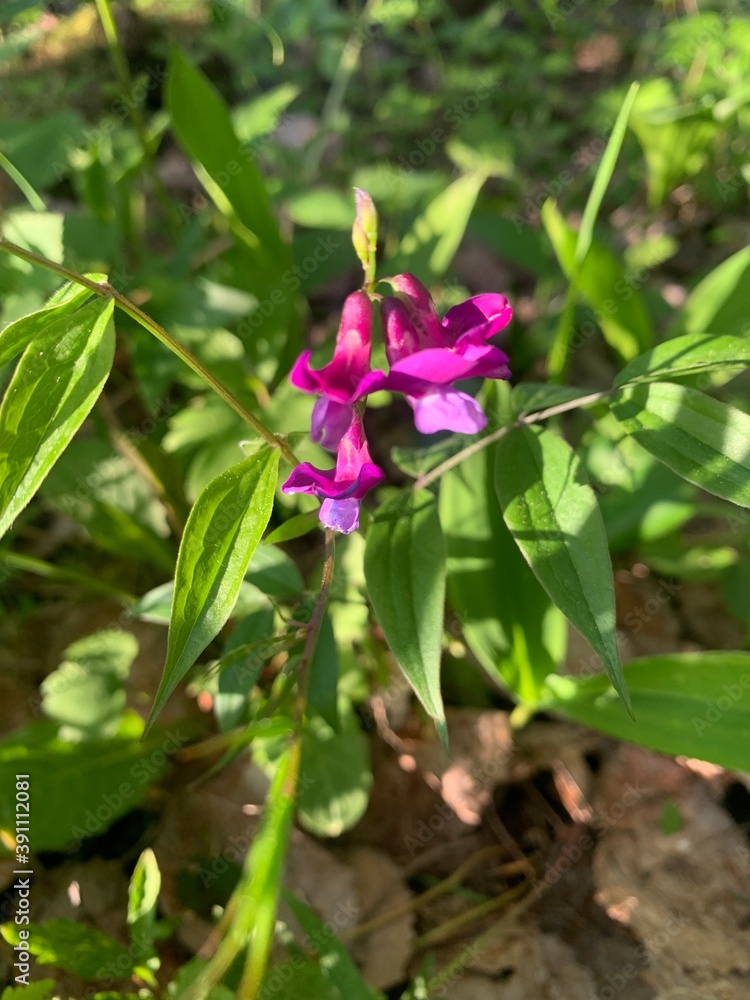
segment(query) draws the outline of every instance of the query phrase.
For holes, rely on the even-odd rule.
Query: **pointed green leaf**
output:
[[[337,693],[339,674],[339,652],[330,615],[326,612],[323,617],[309,669],[310,673],[308,693],[308,703],[334,731],[338,732],[340,728]]]
[[[298,817],[304,828],[320,837],[337,837],[357,823],[367,808],[372,780],[369,758],[369,743],[353,711],[350,707],[342,716],[340,729],[337,733],[320,716],[310,716],[302,732],[302,756],[300,784],[297,801]]]
[[[672,333],[701,334],[707,333],[742,336],[748,333],[748,316],[750,312],[750,247],[745,247],[724,261],[704,278],[693,290],[684,304]]]
[[[439,278],[447,271],[462,240],[477,198],[486,178],[482,172],[473,172],[458,179],[440,193],[415,220],[409,232],[403,237],[395,259],[391,264],[391,273],[408,270],[420,275],[426,280]]]
[[[541,217],[563,272],[575,285],[568,294],[579,292],[589,303],[595,312],[595,319],[608,343],[623,359],[630,360],[652,343],[652,332],[647,310],[635,285],[627,281],[625,267],[609,249],[597,242],[592,242],[585,259],[578,267],[575,262],[576,235],[560,212],[553,200],[548,200],[542,208]],[[558,333],[550,352],[550,364],[555,372],[561,370],[572,343],[572,312],[570,312],[571,327],[563,331],[562,339]]]
[[[741,506],[750,507],[750,416],[735,408],[688,387],[671,383],[655,382],[625,387],[611,401],[612,412],[625,430],[643,447],[680,476],[711,493]]]
[[[133,956],[137,965],[141,967],[140,974],[148,979],[153,971],[159,967],[159,961],[154,946],[156,935],[156,910],[161,884],[161,876],[157,861],[153,851],[147,847],[140,856],[130,879],[128,897],[127,920],[132,947]]]
[[[228,107],[207,77],[190,63],[180,51],[175,48],[171,57],[166,95],[172,126],[178,138],[191,157],[202,165],[209,194],[223,204],[222,197],[230,203],[240,223],[254,235],[267,253],[286,261],[288,252],[281,239],[262,178],[251,157],[236,136]]]
[[[112,366],[115,342],[112,320],[113,302],[95,301],[52,324],[27,347],[17,367],[0,408],[0,535],[4,533],[31,499],[54,463],[73,437],[97,399]]]
[[[365,556],[365,575],[370,599],[389,646],[413,689],[429,714],[440,723],[445,718],[440,690],[440,668],[445,586],[445,552],[435,496],[426,491],[405,491],[379,509],[368,532]]]
[[[617,376],[614,384],[619,387],[629,383],[663,379],[670,380],[697,373],[729,369],[741,370],[750,366],[750,338],[720,335],[690,334],[674,338],[660,344],[636,358],[623,368]]]
[[[89,289],[69,281],[51,297],[44,308],[9,323],[0,333],[0,366],[4,365],[22,352],[29,343],[42,333],[48,333],[54,322],[61,337],[67,328],[64,319],[81,306],[93,294]],[[87,275],[93,280],[106,280],[106,275]]]
[[[563,616],[553,604],[522,556],[504,521],[494,487],[495,448],[489,448],[468,458],[443,478],[440,493],[440,516],[445,538],[448,561],[448,599],[461,622],[464,636],[471,650],[485,669],[525,703],[535,704],[546,676],[557,669],[564,655],[566,640],[566,624]]]
[[[618,738],[637,743],[665,753],[695,757],[741,771],[750,771],[750,654],[742,652],[706,651],[694,653],[679,653],[639,658],[625,665],[624,674],[632,700],[635,721],[625,716],[603,677],[572,678],[550,677],[543,706]]]
[[[500,440],[496,455],[495,484],[505,520],[519,547],[551,599],[573,625],[590,643],[599,656],[610,679],[625,703],[629,707],[616,640],[614,587],[606,535],[596,499],[581,462],[567,443],[553,432],[537,427],[526,426],[513,429]]]
[[[165,668],[149,721],[150,726],[179,682],[229,618],[239,593],[247,567],[271,516],[278,471],[279,450],[265,447],[253,455],[215,478],[203,490],[190,513],[181,544],[177,563]]]
[[[287,890],[281,890],[284,900],[294,913],[306,938],[304,944],[313,952],[325,978],[338,989],[338,995],[347,1000],[373,1000],[383,995],[374,991],[367,985],[348,952],[332,931],[329,924],[325,923],[295,895]]]

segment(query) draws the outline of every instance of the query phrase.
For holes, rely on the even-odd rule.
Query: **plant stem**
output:
[[[504,437],[512,429],[533,424],[578,408],[596,403],[612,394],[615,390],[610,389],[598,392],[526,415],[520,415],[515,422],[505,425],[494,432],[480,439],[437,466],[429,472],[417,478],[413,487],[416,491],[426,487],[463,461]]]
[[[335,544],[333,529],[326,527],[325,532],[325,557],[319,593],[308,625],[303,653],[297,666],[298,687],[295,708],[295,725],[298,739],[306,709],[310,675],[310,667],[327,603],[331,585],[333,580]]]
[[[119,308],[160,341],[208,384],[224,401],[270,445],[279,449],[285,460],[293,465],[298,464],[298,460],[286,442],[278,437],[240,403],[227,387],[221,382],[187,349],[176,340],[159,324],[107,282],[99,283],[33,252],[0,237],[0,249],[57,274],[63,278],[81,285],[100,297],[113,300]]]

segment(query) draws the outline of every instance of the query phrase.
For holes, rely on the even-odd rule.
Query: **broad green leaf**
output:
[[[379,508],[368,531],[365,555],[365,574],[369,597],[390,648],[413,689],[429,714],[440,724],[444,724],[444,712],[440,690],[440,670],[445,584],[445,551],[435,497],[427,491],[414,492],[409,489]]]
[[[585,436],[577,451],[590,477],[600,488],[598,498],[611,552],[625,551],[649,541],[675,532],[697,512],[696,488],[669,469],[627,435],[611,413],[600,416]]]
[[[218,690],[214,698],[214,710],[220,730],[226,731],[239,724],[242,720],[246,710],[249,696],[274,648],[269,643],[273,635],[274,617],[273,607],[268,606],[252,612],[238,623],[225,646],[219,668]],[[240,647],[248,646],[247,656],[230,657],[226,666],[222,662],[228,654],[239,653]]]
[[[74,643],[65,650],[62,664],[45,678],[41,686],[42,708],[47,716],[61,724],[60,736],[64,739],[79,740],[112,736],[117,732],[126,704],[125,682],[138,650],[138,642],[132,634],[116,629],[92,634]]]
[[[270,518],[277,478],[279,450],[265,447],[208,483],[198,498],[188,518],[177,561],[166,663],[149,721],[150,726],[179,682],[229,618],[240,591],[245,572]]]
[[[317,510],[292,516],[271,532],[264,541],[267,544],[274,544],[289,541],[303,536],[320,526],[319,516]]]
[[[177,548],[169,537],[169,527],[165,507],[151,483],[136,471],[130,461],[120,455],[104,440],[79,436],[72,442],[53,467],[40,490],[41,496],[84,528],[98,547],[135,561],[149,564],[167,573],[173,573]]]
[[[127,920],[134,959],[140,975],[148,981],[159,966],[159,961],[154,946],[156,935],[156,914],[158,898],[161,886],[161,876],[156,858],[151,848],[146,848],[140,856],[130,879],[128,897]],[[156,985],[155,979],[150,985]]]
[[[567,443],[553,432],[536,427],[513,428],[499,441],[496,455],[495,484],[505,520],[513,536],[537,577],[555,604],[593,647],[625,705],[629,707],[616,640],[614,586],[606,536],[595,496],[579,459]]]
[[[281,601],[293,599],[304,591],[304,582],[294,562],[283,550],[272,544],[264,544],[254,551],[245,576],[247,582],[258,588],[262,593]]]
[[[0,333],[0,366],[5,365],[24,350],[31,341],[42,334],[53,336],[51,329],[53,323],[58,336],[63,336],[67,327],[65,319],[78,309],[92,294],[90,290],[74,283],[69,282],[54,294],[42,309],[22,317],[7,325]],[[107,280],[104,275],[88,275],[94,280]]]
[[[286,249],[281,240],[261,175],[234,132],[228,107],[205,75],[191,64],[179,50],[174,49],[171,58],[166,92],[173,130],[189,154],[202,165],[209,181],[208,191],[214,198],[218,190],[231,205],[241,224],[254,235],[266,251],[282,260],[286,260]]]
[[[285,82],[231,109],[232,123],[236,134],[246,148],[251,148],[261,145],[277,127],[286,109],[300,93],[300,87],[290,82]]]
[[[408,270],[420,275],[425,280],[437,279],[446,272],[452,261],[463,237],[478,195],[485,181],[485,175],[479,171],[462,176],[440,193],[415,220],[410,230],[402,239],[395,260],[390,263],[390,274]]]
[[[494,487],[495,448],[488,448],[466,460],[443,478],[440,493],[440,518],[444,533],[448,562],[447,592],[449,601],[461,623],[464,636],[474,655],[493,678],[500,681],[521,700],[529,704],[536,703],[545,677],[557,669],[564,655],[566,640],[566,624],[563,616],[553,605],[526,562],[503,520]]]
[[[325,613],[322,620],[311,663],[308,693],[309,704],[333,730],[338,731],[340,726],[337,693],[339,674],[339,652],[330,615]]]
[[[730,257],[707,275],[693,290],[684,304],[672,333],[729,335],[746,336],[750,330],[750,247],[746,247]]]
[[[294,914],[305,936],[304,943],[305,950],[314,952],[318,964],[325,978],[337,988],[339,995],[347,1000],[372,1000],[383,995],[374,991],[367,985],[348,952],[327,924],[322,921],[318,916],[295,895],[287,890],[283,890],[283,898]]]
[[[369,760],[368,742],[353,711],[343,713],[340,732],[335,732],[321,717],[313,716],[307,721],[302,736],[302,760],[300,785],[297,802],[299,820],[304,827],[316,836],[337,837],[357,823],[367,808],[372,778]]]
[[[294,268],[290,249],[282,240],[262,178],[254,162],[250,148],[241,143],[234,131],[228,107],[206,76],[175,49],[172,54],[166,89],[166,101],[176,137],[195,163],[196,172],[211,199],[227,220],[238,243],[226,251],[222,259],[226,283],[254,294],[258,301],[258,309],[238,321],[236,332],[260,377],[268,381],[291,366],[298,347],[300,328],[296,294],[303,276],[308,274],[306,258],[297,272]],[[317,242],[311,260],[315,272],[320,266],[320,247]],[[180,212],[189,219],[193,213],[192,207],[184,206]]]
[[[58,739],[55,724],[35,722],[0,742],[0,777],[5,787],[12,787],[15,774],[29,774],[34,814],[30,829],[32,850],[57,850],[81,843],[84,839],[104,833],[114,821],[140,804],[152,784],[160,779],[167,768],[169,755],[186,743],[187,737],[178,728],[163,734],[155,733],[140,743],[142,724],[139,718],[128,735],[118,735],[109,739],[70,743]],[[11,837],[14,824],[12,798],[5,796],[0,802],[0,829]]]
[[[5,533],[32,497],[56,460],[70,441],[93,406],[109,374],[113,361],[115,340],[112,322],[113,302],[91,302],[64,320],[64,329],[49,329],[28,346],[17,367],[0,408],[0,535]]]
[[[28,924],[29,936],[27,946],[40,965],[50,965],[61,968],[86,980],[127,978],[133,972],[133,960],[128,948],[100,930],[69,919],[51,919],[43,924]],[[19,940],[19,928],[7,922],[0,929],[8,944],[16,944]]]
[[[665,753],[695,757],[741,771],[750,770],[750,654],[742,652],[706,651],[697,653],[677,653],[636,659],[624,667],[625,680],[631,696],[635,721],[625,716],[603,677],[572,678],[550,677],[544,706],[615,737],[637,743]]]
[[[735,369],[739,371],[750,366],[750,338],[721,335],[687,334],[662,343],[636,358],[623,368],[615,379],[615,386],[622,386],[626,383],[678,378],[691,374],[726,369]]]
[[[541,217],[563,272],[576,285],[569,294],[575,299],[575,289],[588,301],[593,310],[590,320],[599,325],[606,340],[619,356],[629,361],[650,346],[652,339],[652,331],[647,311],[635,283],[628,281],[624,265],[603,245],[593,241],[585,259],[576,272],[576,234],[563,217],[553,200],[548,200],[542,208]],[[558,371],[572,344],[572,325],[565,337],[556,343],[550,353],[551,370]],[[553,352],[558,362],[557,368],[553,363]]]
[[[711,493],[742,506],[750,507],[750,416],[731,406],[690,388],[674,383],[653,383],[624,387],[611,401],[612,412],[626,431],[644,448],[682,477]]]

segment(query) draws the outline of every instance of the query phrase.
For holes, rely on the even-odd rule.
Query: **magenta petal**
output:
[[[440,431],[450,431],[467,434],[475,434],[486,426],[487,418],[479,404],[469,395],[450,388],[439,387],[434,391],[417,399],[408,399],[415,412],[415,425],[422,434],[431,434]]]
[[[338,402],[322,397],[316,401],[312,414],[311,425],[311,439],[329,450],[335,451],[350,425],[353,412],[352,405]]]
[[[369,370],[372,318],[372,303],[365,292],[359,290],[347,297],[343,310],[332,359],[329,364],[320,369],[310,368],[311,351],[303,352],[293,367],[289,377],[292,384],[306,393],[322,395],[341,403],[351,402],[355,395],[359,383]]]
[[[487,340],[506,326],[512,318],[512,309],[504,295],[487,293],[469,299],[450,309],[441,323],[453,342],[466,334],[475,339]]]
[[[306,461],[295,467],[282,487],[282,492],[289,494],[300,493],[312,495],[330,495],[331,490],[336,490],[335,477],[335,470],[319,470]]]
[[[322,503],[319,514],[320,521],[327,527],[348,535],[359,527],[359,515],[360,501],[349,497],[349,499],[337,500],[327,499]]]

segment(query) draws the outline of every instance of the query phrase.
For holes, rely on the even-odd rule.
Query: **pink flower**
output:
[[[350,424],[354,403],[363,393],[359,391],[364,378],[370,371],[370,362],[372,319],[372,303],[365,291],[357,291],[348,296],[345,302],[331,362],[321,369],[312,369],[310,365],[311,351],[304,351],[296,362],[290,374],[291,383],[306,393],[322,396],[313,408],[311,439],[334,451]]]
[[[384,480],[385,474],[371,459],[364,433],[361,415],[351,406],[352,415],[348,428],[339,441],[335,469],[320,470],[308,463],[302,463],[294,469],[281,490],[287,494],[302,493],[316,496],[323,499],[319,515],[322,523],[328,527],[347,534],[359,528],[359,503],[368,491]]]
[[[441,323],[427,289],[411,274],[401,274],[389,280],[400,298],[386,298],[381,306],[386,339],[386,351],[390,366],[388,375],[368,379],[367,392],[385,389],[403,393],[414,410],[417,429],[426,434],[446,430],[472,434],[486,426],[486,417],[478,403],[469,395],[452,388],[453,382],[476,377],[509,379],[508,357],[499,349],[486,342],[506,326],[512,317],[511,307],[504,296],[491,293],[476,296],[450,309]]]

